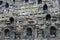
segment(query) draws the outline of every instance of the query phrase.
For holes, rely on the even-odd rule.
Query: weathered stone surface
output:
[[[57,0],[53,1],[54,0],[0,0],[0,40],[60,40],[60,6]],[[8,3],[7,5],[5,4]]]

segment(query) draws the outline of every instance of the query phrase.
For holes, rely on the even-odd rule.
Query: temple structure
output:
[[[0,0],[0,40],[60,40],[60,9],[59,2],[56,0]]]

